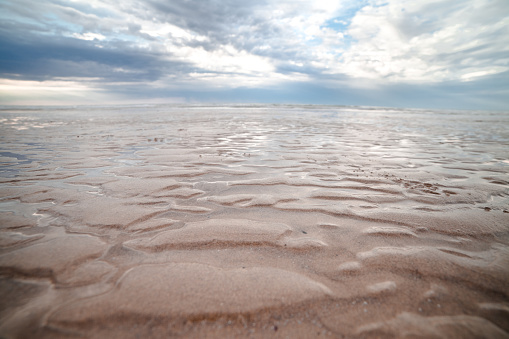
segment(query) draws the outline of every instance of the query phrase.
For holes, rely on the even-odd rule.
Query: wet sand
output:
[[[509,113],[381,109],[316,106],[259,106],[134,106],[0,110],[0,336],[8,338],[140,338],[145,337],[356,338],[408,337],[443,338],[509,338]]]

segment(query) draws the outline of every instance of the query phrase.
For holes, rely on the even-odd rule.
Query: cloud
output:
[[[497,1],[481,0],[462,2],[451,0],[394,0],[379,6],[367,6],[357,13],[348,29],[348,34],[357,41],[342,56],[341,60],[336,66],[336,72],[344,72],[352,77],[381,78],[393,81],[412,81],[435,82],[451,80],[462,80],[478,76],[501,73],[509,70],[509,2],[502,0]]]
[[[152,98],[153,94],[186,97],[185,90],[191,96],[209,91],[219,96],[218,91],[248,97],[247,89],[260,89],[255,92],[277,91],[282,97],[292,97],[287,90],[303,91],[313,89],[317,103],[325,98],[317,93],[317,87],[329,95],[331,100],[366,99],[359,91],[365,91],[382,103],[388,102],[373,93],[389,86],[394,90],[390,96],[397,97],[397,89],[410,84],[423,88],[463,88],[470,91],[478,84],[495,83],[505,87],[508,83],[497,79],[509,70],[509,3],[505,0],[474,0],[470,1],[436,0],[378,0],[340,1],[270,0],[256,1],[226,0],[128,0],[120,2],[109,0],[40,0],[5,0],[0,3],[0,78],[22,81],[68,81],[74,84],[78,80],[95,92],[126,93],[138,86],[137,94]],[[468,83],[467,87],[455,87],[461,83]],[[301,93],[300,97],[313,98]],[[205,91],[195,91],[198,86]],[[340,91],[351,96],[339,95]],[[498,86],[496,92],[504,92]]]
[[[126,47],[122,49],[112,48],[100,48],[95,42],[63,37],[27,37],[21,41],[0,36],[0,49],[3,59],[0,65],[0,71],[4,78],[32,80],[50,80],[54,78],[77,77],[83,77],[98,78],[102,81],[149,81],[157,79],[168,70],[176,74],[186,68],[186,64],[161,59],[156,53],[147,53],[135,47]]]
[[[262,76],[279,66],[298,63],[307,64],[313,61],[313,56],[326,52],[315,43],[312,49],[308,48],[312,41],[330,34],[330,29],[320,28],[320,24],[334,14],[334,8],[324,2],[281,2],[275,3],[232,1],[180,1],[164,2],[148,0],[144,2],[123,2],[119,5],[107,2],[98,2],[88,5],[78,2],[62,2],[50,1],[39,3],[37,7],[38,15],[23,9],[23,3],[18,6],[8,3],[7,9],[23,20],[6,20],[3,31],[20,29],[15,34],[46,40],[50,46],[56,40],[67,37],[94,42],[86,48],[120,49],[129,53],[135,47],[149,54],[156,55],[163,62],[168,60],[189,63],[200,71],[230,73],[257,73]]]

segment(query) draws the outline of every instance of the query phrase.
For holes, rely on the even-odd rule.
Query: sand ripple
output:
[[[128,247],[156,251],[168,248],[183,247],[223,246],[242,245],[277,245],[279,241],[283,236],[292,232],[290,226],[280,223],[272,223],[238,219],[214,219],[204,221],[187,223],[183,228],[176,230],[161,232],[151,239],[143,238],[129,241],[123,244]]]
[[[30,111],[1,109],[0,192],[0,338],[65,338],[86,337],[123,338],[214,337],[377,338],[382,337],[507,338],[509,309],[509,115],[501,112],[461,112],[314,106],[242,106],[220,107],[164,106],[49,109]],[[491,119],[478,121],[479,113]]]
[[[331,294],[330,290],[324,285],[299,274],[274,268],[262,267],[228,270],[201,264],[184,264],[180,263],[161,266],[140,266],[128,271],[119,281],[117,288],[108,293],[63,307],[50,316],[49,323],[68,325],[72,323],[102,322],[110,320],[123,320],[127,318],[131,322],[142,322],[151,317],[164,317],[213,318],[221,314],[231,314],[248,313],[263,309],[298,303],[308,299],[321,298]]]

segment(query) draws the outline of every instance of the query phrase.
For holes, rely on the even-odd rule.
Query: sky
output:
[[[427,108],[509,110],[509,0],[255,0],[0,0],[0,105],[178,103],[295,103]]]

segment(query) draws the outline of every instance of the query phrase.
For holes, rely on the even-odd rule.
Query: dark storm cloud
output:
[[[36,39],[29,37],[20,40],[0,36],[0,52],[1,56],[0,71],[1,76],[7,78],[31,80],[47,80],[52,78],[81,77],[101,78],[108,81],[155,81],[168,72],[178,73],[184,70],[189,70],[189,66],[184,63],[161,61],[158,55],[145,52],[135,48],[116,49],[112,48],[99,48],[91,41],[60,37],[47,37]]]

